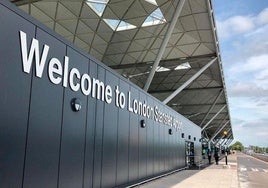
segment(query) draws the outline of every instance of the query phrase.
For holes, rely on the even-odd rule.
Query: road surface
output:
[[[268,188],[268,163],[252,157],[248,155],[241,153],[237,153],[238,171],[238,176],[241,188]]]

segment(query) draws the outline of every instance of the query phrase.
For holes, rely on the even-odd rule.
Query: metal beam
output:
[[[222,139],[226,136],[224,134],[221,138],[214,142],[217,144],[221,139],[221,142],[222,144],[224,139]],[[227,135],[231,129],[230,127],[227,131]],[[221,144],[220,143],[220,145],[221,145]]]
[[[207,122],[207,124],[200,130],[203,131],[215,118],[227,105],[225,105],[209,120],[209,122]]]
[[[214,53],[210,54],[206,54],[204,55],[192,56],[183,58],[169,59],[165,60],[165,59],[160,61],[160,64],[169,64],[176,63],[176,65],[187,62],[191,63],[191,61],[197,61],[201,59],[201,60],[203,59],[212,58],[216,57],[216,54]],[[134,68],[145,67],[152,66],[154,62],[141,62],[139,63],[132,63],[124,64],[114,65],[110,65],[109,67],[116,70],[117,69],[127,69]]]
[[[183,7],[185,0],[180,0],[177,6],[172,19],[171,23],[170,23],[168,28],[166,32],[166,36],[165,36],[164,40],[163,40],[159,50],[155,61],[149,75],[147,79],[147,81],[143,89],[146,91],[148,91],[150,85],[154,76],[156,70],[162,57],[164,53],[169,40],[171,36],[178,19]]]
[[[224,90],[222,89],[221,91],[216,98],[213,104],[210,108],[206,115],[203,119],[200,124],[200,126],[202,126],[204,122],[207,118],[210,113],[214,107],[218,100],[222,94]]]
[[[229,139],[230,140],[226,143],[227,147],[233,140],[234,139]]]
[[[213,140],[222,130],[230,121],[228,120],[216,133],[212,136],[210,140]]]
[[[207,87],[203,88],[186,88],[182,91],[196,91],[211,90],[219,90],[224,88],[222,87]],[[151,90],[147,92],[151,94],[158,93],[170,93],[176,91],[175,89],[167,89],[165,90]]]
[[[22,5],[34,3],[42,0],[11,0],[11,3],[13,3],[17,6],[21,6]]]
[[[193,81],[197,78],[209,67],[217,60],[217,57],[213,59],[207,64],[203,67],[194,75],[182,85],[177,89],[169,96],[162,102],[165,104],[166,104],[172,99],[185,88]]]

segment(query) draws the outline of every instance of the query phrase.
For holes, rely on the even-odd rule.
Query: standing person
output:
[[[218,165],[219,157],[219,155],[217,151],[216,150],[214,156],[216,163],[216,165]]]
[[[209,148],[207,154],[208,156],[209,164],[211,164],[211,152]]]

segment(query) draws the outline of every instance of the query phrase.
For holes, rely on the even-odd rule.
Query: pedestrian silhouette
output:
[[[217,151],[215,151],[214,156],[216,163],[216,165],[218,165],[219,157],[219,155]]]
[[[209,148],[208,151],[209,152],[207,152],[209,164],[211,164],[211,152]]]

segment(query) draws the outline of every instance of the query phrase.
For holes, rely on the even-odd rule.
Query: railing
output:
[[[193,155],[189,155],[185,157],[187,158],[186,159],[187,167],[190,168],[195,166],[198,167],[199,171],[200,169],[200,168],[206,164],[205,161],[205,160],[202,155],[197,155],[191,156]]]

